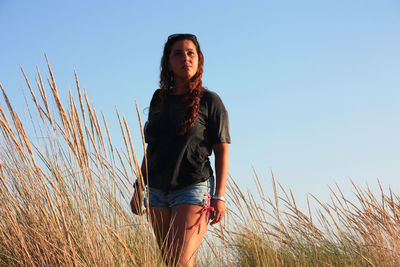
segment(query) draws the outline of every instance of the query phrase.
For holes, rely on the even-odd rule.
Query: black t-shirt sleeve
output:
[[[150,139],[147,133],[147,131],[148,123],[150,122],[146,121],[144,126],[143,128],[145,139],[145,143],[149,143],[149,139]]]
[[[212,92],[211,97],[208,120],[209,126],[209,131],[211,144],[224,143],[231,143],[231,140],[229,132],[229,120],[228,113],[223,103],[218,95]]]
[[[145,124],[144,126],[145,142],[148,143],[149,143],[150,139],[149,135],[149,124],[152,119],[154,112],[155,109],[157,109],[157,106],[159,101],[159,97],[160,89],[157,89],[154,93],[151,100],[149,110],[148,119]]]

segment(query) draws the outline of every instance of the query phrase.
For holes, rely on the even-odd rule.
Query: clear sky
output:
[[[134,101],[136,99],[144,117],[154,90],[158,87],[159,67],[163,45],[171,33],[193,33],[197,35],[205,57],[205,70],[203,84],[220,95],[229,112],[231,125],[230,172],[242,186],[252,188],[253,166],[257,171],[268,194],[272,191],[270,170],[274,171],[277,180],[286,188],[291,188],[300,201],[310,192],[324,200],[328,198],[329,186],[336,182],[347,192],[351,192],[349,178],[362,186],[367,183],[376,189],[378,177],[385,188],[390,185],[395,193],[400,191],[400,1],[357,0],[351,1],[229,1],[225,0],[211,1],[84,1],[0,0],[0,80],[16,109],[22,111],[25,105],[21,91],[28,92],[18,65],[23,67],[33,84],[36,64],[46,74],[44,52],[48,56],[66,104],[69,87],[75,90],[73,70],[77,71],[81,83],[98,111],[103,110],[110,124],[114,141],[117,145],[121,140],[114,110],[115,106],[126,116],[134,135],[138,139],[137,123]]]

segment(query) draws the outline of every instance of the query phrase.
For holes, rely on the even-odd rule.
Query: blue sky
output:
[[[36,66],[46,74],[44,52],[48,56],[66,104],[69,87],[75,90],[73,70],[77,70],[80,81],[98,111],[102,110],[109,121],[114,142],[123,145],[115,117],[115,106],[126,116],[132,130],[138,140],[137,122],[134,101],[136,99],[144,117],[152,95],[158,84],[160,58],[166,37],[173,33],[193,33],[198,36],[205,58],[204,85],[221,96],[230,114],[232,143],[230,147],[230,173],[243,186],[252,189],[253,167],[257,170],[267,193],[271,192],[271,169],[284,188],[291,188],[301,202],[307,193],[312,193],[324,200],[328,198],[328,186],[336,182],[347,192],[351,191],[349,178],[359,185],[367,184],[376,189],[378,177],[385,188],[390,185],[395,192],[400,192],[400,4],[395,1],[218,1],[23,1],[0,0],[0,80],[16,109],[22,112],[25,106],[21,92],[27,89],[19,68],[20,64],[33,82]]]

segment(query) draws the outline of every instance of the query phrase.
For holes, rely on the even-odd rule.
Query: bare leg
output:
[[[171,213],[171,209],[167,207],[157,206],[149,207],[149,211],[148,218],[151,224],[159,246],[161,250],[163,256],[168,266],[169,258],[169,245],[167,236],[170,230]]]
[[[181,204],[173,207],[171,213],[171,217],[173,221],[171,225],[171,231],[169,234],[169,242],[171,245],[173,262],[179,266],[191,267],[194,266],[195,258],[198,249],[207,230],[207,225],[206,216],[203,216],[199,226],[195,226],[201,215],[202,206],[187,204]]]

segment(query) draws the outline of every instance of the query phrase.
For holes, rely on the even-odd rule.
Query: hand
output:
[[[212,220],[210,224],[211,225],[215,224],[220,222],[223,217],[225,216],[226,208],[225,202],[221,200],[213,199],[212,198],[211,205],[214,209],[214,213],[212,217]]]
[[[138,189],[138,188],[135,183],[135,186],[134,193],[130,202],[131,211],[136,215],[142,215],[144,214],[144,210],[142,209],[143,195],[143,190]]]

